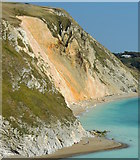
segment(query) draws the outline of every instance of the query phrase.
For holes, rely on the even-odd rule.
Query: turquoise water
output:
[[[108,134],[108,138],[113,138],[117,141],[125,143],[129,145],[129,147],[127,148],[116,150],[99,152],[95,153],[77,156],[75,157],[78,158],[138,158],[138,98],[133,98],[129,99],[126,99],[112,102],[100,105],[97,106],[82,115],[79,119],[83,125],[85,129],[90,130],[96,129],[101,130],[107,130],[111,131]]]

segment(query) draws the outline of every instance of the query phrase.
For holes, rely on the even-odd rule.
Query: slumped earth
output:
[[[71,107],[72,105],[76,106],[84,104],[83,102],[101,99],[107,96],[129,94],[137,93],[138,77],[134,74],[134,70],[127,67],[115,56],[80,27],[77,23],[67,12],[62,9],[56,8],[36,6],[28,4],[14,3],[3,3],[2,8],[3,15],[1,23],[2,25],[2,107],[2,114],[0,117],[0,133],[1,137],[0,144],[0,154],[2,157],[9,156],[17,156],[31,157],[40,156],[53,153],[59,149],[66,147],[72,146],[73,144],[81,141],[83,137],[92,138],[94,136],[84,129],[79,121],[75,116]]]

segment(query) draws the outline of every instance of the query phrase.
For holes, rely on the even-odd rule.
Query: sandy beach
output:
[[[91,153],[99,151],[110,150],[115,149],[119,149],[129,147],[125,144],[122,144],[118,142],[116,142],[113,140],[109,140],[103,137],[95,137],[93,138],[83,138],[83,140],[81,140],[78,144],[74,144],[74,145],[70,147],[66,147],[59,150],[54,153],[49,155],[42,156],[39,158],[64,158],[71,157],[77,155],[89,153]],[[35,157],[38,158],[40,157]],[[87,143],[88,141],[88,145]]]
[[[115,141],[113,140],[109,140],[104,137],[99,137],[95,136],[94,138],[85,138],[78,143],[79,144],[74,144],[74,145],[70,147],[66,147],[60,150],[59,150],[52,154],[44,156],[41,157],[44,158],[64,158],[73,156],[83,154],[90,153],[107,150],[118,149],[124,148],[128,147],[127,144],[123,144]],[[131,94],[113,95],[104,97],[99,99],[86,101],[77,104],[73,104],[70,106],[73,111],[74,115],[77,116],[81,115],[82,113],[91,108],[95,107],[99,104],[105,103],[117,100],[119,100],[127,98],[138,97],[138,94],[136,93],[131,93]],[[88,140],[89,142],[89,143],[85,145],[85,144]]]
[[[74,144],[74,145],[70,147],[66,147],[59,150],[54,153],[49,155],[43,156],[40,158],[64,158],[71,157],[77,155],[83,154],[90,153],[107,150],[118,149],[124,148],[128,147],[128,145],[117,142],[113,140],[109,140],[104,137],[99,137],[95,136],[94,138],[83,138],[78,144]],[[88,109],[95,107],[99,104],[105,103],[117,100],[126,99],[124,98],[129,98],[138,97],[138,94],[136,93],[131,93],[131,94],[113,95],[104,97],[99,99],[86,101],[83,102],[78,104],[73,104],[70,106],[72,109],[75,116],[81,115],[84,112]],[[90,143],[86,144],[87,140]]]
[[[120,143],[113,140],[106,139],[105,137],[98,137],[96,136],[92,138],[86,138],[86,137],[82,139],[79,143],[75,144],[70,147],[65,147],[51,154],[38,157],[33,157],[34,160],[35,159],[46,159],[53,158],[57,159],[66,158],[78,155],[92,153],[102,151],[108,150],[119,149],[127,148],[129,146],[126,144]],[[10,159],[19,158],[26,158],[21,156],[20,156],[16,155],[18,156],[13,156],[9,157]],[[33,158],[28,158],[28,159],[32,159]]]
[[[53,158],[57,159],[66,158],[82,154],[91,153],[101,151],[116,149],[120,149],[128,147],[128,145],[117,142],[116,142],[113,140],[109,140],[103,137],[98,137],[96,136],[92,138],[83,138],[79,143],[75,144],[70,147],[66,147],[59,150],[52,154],[42,156],[38,157],[33,157],[34,160],[35,159],[46,159]],[[21,156],[16,155],[18,156],[12,156],[8,158],[11,158],[9,159],[26,158]],[[28,158],[28,159],[32,159],[33,158]]]
[[[125,93],[127,94],[112,95],[101,98],[89,100],[87,101],[83,101],[79,103],[74,103],[70,105],[70,107],[73,111],[73,113],[75,116],[79,116],[84,112],[86,112],[86,110],[90,109],[95,107],[99,104],[107,103],[112,101],[119,100],[123,99],[128,98],[138,97],[138,93]]]
[[[34,157],[35,159],[40,158],[46,159],[51,158],[59,158],[57,159],[71,157],[77,155],[102,151],[107,150],[120,149],[128,147],[128,145],[126,144],[122,144],[121,142],[117,142],[113,140],[110,140],[104,137],[99,137],[95,136],[94,138],[83,138],[79,143],[75,144],[70,147],[66,147],[59,150],[52,154],[46,155],[39,157]],[[138,94],[136,93],[132,94],[133,93],[129,94],[117,95],[107,96],[97,100],[93,100],[87,101],[77,104],[70,105],[73,110],[75,116],[81,115],[84,112],[88,109],[95,107],[99,104],[105,103],[117,100],[119,100],[127,98],[138,97]],[[9,157],[12,158],[19,158],[20,156]]]

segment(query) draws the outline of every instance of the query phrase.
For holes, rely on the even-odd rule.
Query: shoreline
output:
[[[94,137],[84,137],[80,142],[69,147],[65,147],[63,148],[58,150],[51,154],[42,155],[42,156],[31,157],[29,158],[18,155],[7,157],[6,159],[24,158],[31,159],[58,159],[69,158],[73,158],[74,156],[78,156],[80,155],[93,153],[98,152],[110,150],[110,151],[112,150],[123,149],[129,147],[128,145],[120,142],[116,142],[115,140],[110,140],[104,137],[100,137],[96,136]],[[88,139],[89,143],[87,145],[86,142]]]
[[[73,144],[73,145],[69,147],[65,147],[54,152],[54,153],[41,156],[37,157],[34,157],[34,159],[38,159],[42,158],[44,159],[53,158],[58,159],[67,158],[75,156],[77,156],[85,154],[89,154],[91,153],[104,151],[111,150],[121,149],[129,147],[128,145],[114,140],[107,139],[106,137],[102,137],[94,136],[93,138],[85,137],[77,144]],[[97,105],[106,103],[127,98],[131,98],[138,97],[138,93],[133,93],[129,94],[113,95],[104,97],[97,100],[91,100],[82,102],[78,104],[73,104],[72,107],[77,106],[75,110],[73,110],[73,112],[75,116],[79,116],[87,110],[95,107],[95,103]],[[89,144],[83,145],[87,142],[85,141],[89,141]],[[17,157],[13,156],[9,158],[15,158]],[[19,156],[20,158],[22,157],[20,156]]]
[[[109,150],[120,149],[126,148],[129,146],[126,144],[122,144],[124,143],[117,142],[113,140],[110,140],[104,137],[98,137],[96,136],[92,138],[84,138],[77,144],[75,144],[70,147],[65,147],[51,154],[38,157],[34,157],[37,158],[53,158],[57,159],[66,158],[73,158],[71,157],[76,156],[86,154],[97,152]],[[85,146],[85,139],[89,141],[89,144],[86,144]]]
[[[76,103],[70,104],[70,107],[73,112],[74,116],[78,117],[82,115],[82,113],[86,112],[87,110],[92,109],[97,106],[101,104],[103,104],[111,102],[118,100],[121,100],[127,98],[133,98],[138,97],[138,93],[127,93],[123,94],[119,94],[107,96],[101,98],[89,100],[83,101],[79,103]]]
[[[65,147],[49,155],[42,156],[39,158],[58,158],[56,159],[66,158],[86,154],[97,152],[105,151],[108,150],[121,149],[129,147],[127,144],[123,144],[123,143],[108,139],[105,137],[98,137],[96,136],[92,138],[88,138],[91,145],[87,144],[86,147],[81,145],[82,142],[83,144],[83,140],[82,140],[77,144],[75,144],[70,147]],[[95,108],[93,107],[100,105],[98,104],[103,104],[117,100],[121,100],[122,99],[138,97],[138,93],[125,93],[127,94],[112,95],[97,99],[81,102],[77,104],[76,103],[69,106],[72,109],[73,113],[75,116],[79,116],[83,113],[90,109]]]

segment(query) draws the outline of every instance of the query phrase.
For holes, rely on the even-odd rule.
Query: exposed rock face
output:
[[[123,64],[111,53],[81,28],[64,10],[55,8],[41,7],[23,4],[3,3],[2,37],[2,46],[3,50],[2,59],[3,63],[2,74],[3,114],[0,118],[0,123],[1,127],[0,132],[1,137],[0,144],[1,145],[0,154],[4,156],[16,154],[20,154],[29,157],[51,153],[58,149],[66,146],[70,146],[76,142],[80,141],[82,137],[91,136],[89,133],[84,130],[78,121],[73,115],[72,111],[67,106],[72,103],[102,97],[111,94],[137,91],[137,81]]]
[[[0,155],[4,157],[5,157],[13,155],[17,155],[19,154],[25,157],[31,157],[43,155],[52,153],[58,149],[60,149],[63,147],[67,147],[72,145],[75,143],[79,142],[83,136],[92,136],[87,132],[85,131],[77,120],[73,123],[69,122],[69,124],[65,125],[61,124],[61,122],[57,121],[56,123],[51,126],[46,125],[46,124],[39,119],[36,120],[41,124],[37,128],[29,127],[27,123],[19,122],[18,121],[19,125],[23,125],[28,130],[28,134],[25,134],[21,135],[17,128],[12,128],[9,122],[5,120],[0,116],[0,133],[1,137],[0,144]],[[10,118],[14,121],[13,117]]]
[[[67,106],[63,97],[55,87],[53,82],[49,76],[45,72],[47,67],[50,66],[46,63],[44,66],[44,61],[45,57],[36,57],[31,48],[25,31],[21,27],[16,28],[7,21],[3,20],[2,22],[3,28],[2,38],[3,42],[3,56],[2,54],[3,62],[3,116],[0,116],[0,134],[1,138],[0,143],[1,148],[0,151],[0,155],[4,157],[18,154],[27,157],[39,156],[51,153],[63,147],[67,147],[72,145],[80,141],[83,137],[88,136],[92,136],[87,132],[86,132],[78,121],[73,115],[71,111]],[[48,76],[50,79],[49,81]]]
[[[17,25],[20,26],[18,30],[22,30],[24,37],[21,37],[22,41],[27,40],[33,51],[32,56],[36,58],[38,62],[39,67],[42,67],[45,73],[53,82],[55,86],[62,94],[65,98],[66,102],[70,103],[84,100],[88,100],[92,98],[99,98],[108,95],[117,93],[130,92],[136,91],[137,85],[137,81],[129,71],[113,54],[100,44],[80,27],[72,18],[68,13],[61,9],[50,8],[41,8],[29,5],[23,10],[24,7],[17,5],[17,15],[24,15],[22,16],[15,16],[22,21]],[[34,8],[34,13],[29,12]],[[25,45],[24,50],[27,48]],[[38,10],[42,9],[42,11]]]
[[[30,44],[37,60],[39,56],[42,56],[43,61],[48,64],[49,68],[46,71],[47,76],[52,78],[57,89],[58,88],[65,98],[68,103],[75,102],[82,100],[87,100],[91,98],[96,98],[105,96],[111,94],[116,93],[129,92],[133,91],[136,86],[136,81],[133,77],[130,72],[126,73],[126,69],[113,55],[97,42],[87,34],[83,30],[77,26],[71,24],[67,30],[63,30],[63,26],[60,22],[61,35],[60,33],[57,38],[53,36],[51,32],[47,26],[46,21],[43,21],[37,18],[23,16],[18,18],[22,20],[21,26],[25,31],[29,40],[29,44]],[[103,57],[99,58],[97,54],[106,54],[107,58]],[[37,29],[40,28],[43,34]],[[99,51],[101,53],[95,53]]]

